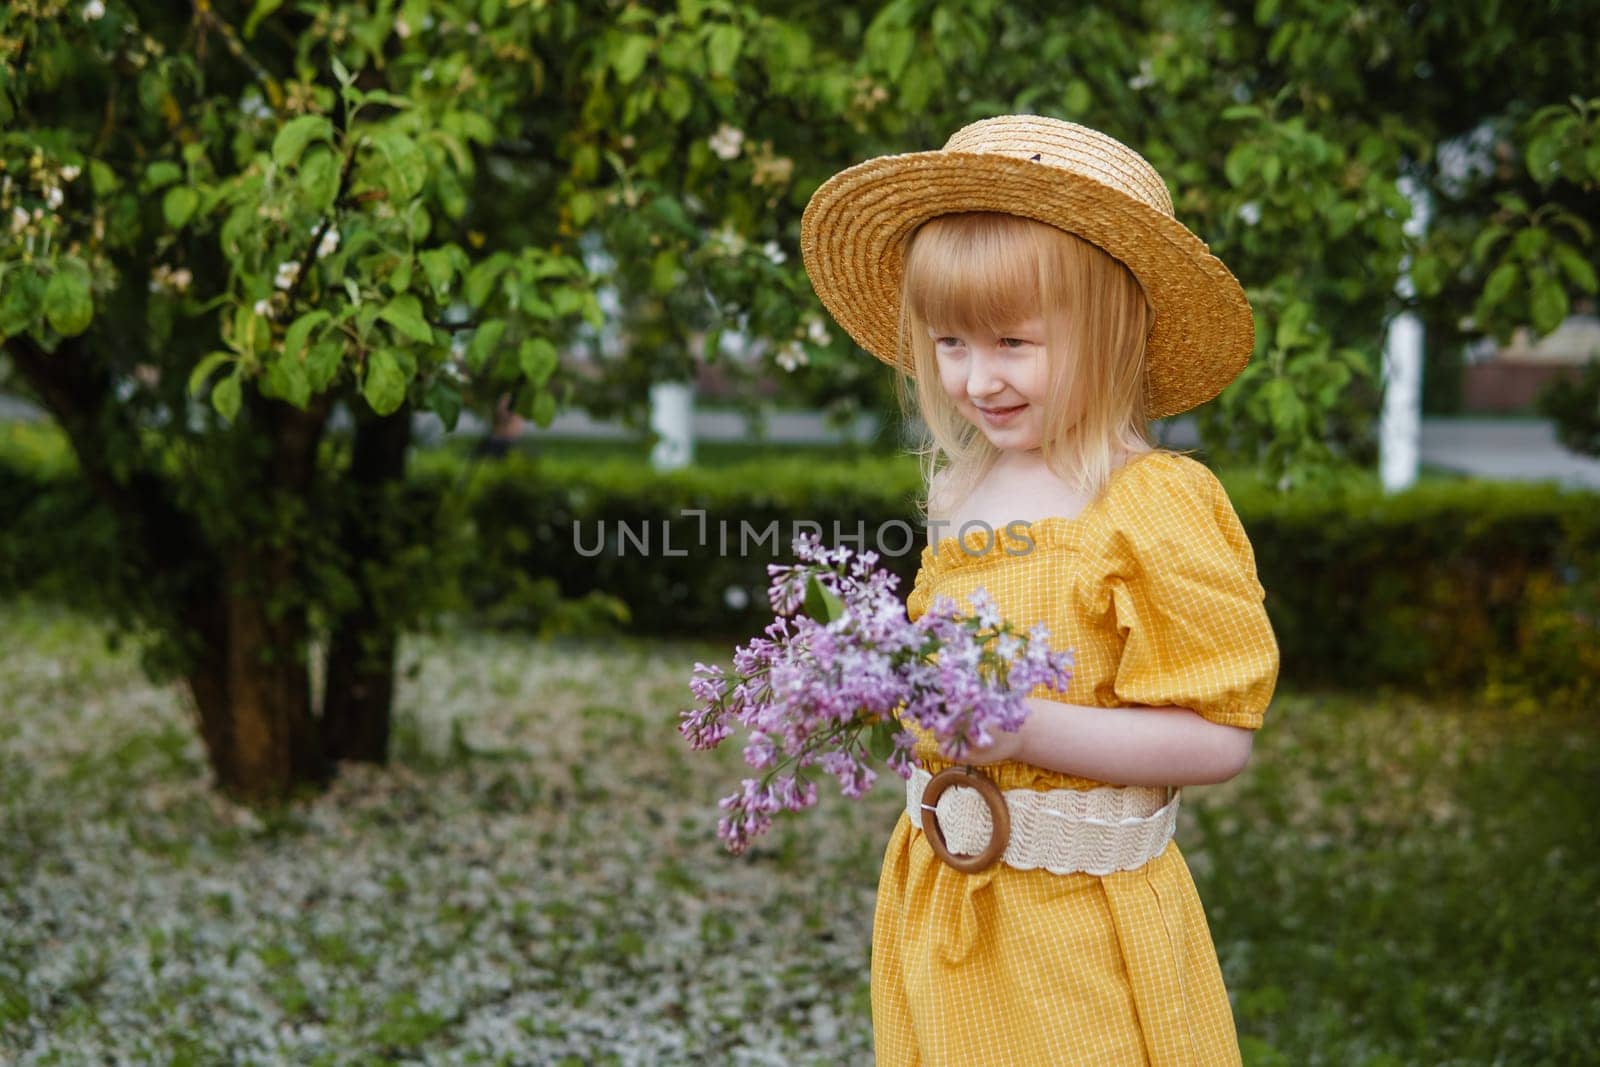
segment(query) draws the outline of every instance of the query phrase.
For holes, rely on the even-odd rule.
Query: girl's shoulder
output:
[[[1188,455],[1156,449],[1131,460],[1114,474],[1104,496],[1102,531],[1118,540],[1169,539],[1193,530],[1196,524],[1218,521],[1224,512],[1231,512],[1231,504],[1222,483],[1208,466]]]
[[[1149,507],[1172,502],[1175,496],[1184,497],[1200,494],[1210,496],[1221,489],[1220,483],[1209,467],[1186,454],[1159,449],[1154,449],[1130,459],[1112,475],[1105,494],[1107,501]]]

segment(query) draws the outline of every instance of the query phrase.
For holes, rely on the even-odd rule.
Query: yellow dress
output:
[[[995,866],[971,876],[943,864],[902,812],[886,851],[877,898],[872,945],[872,1005],[877,1063],[882,1067],[913,1064],[1060,1065],[1187,1067],[1240,1063],[1235,1027],[1208,926],[1187,865],[1175,842],[1141,868],[1103,876]],[[969,595],[981,586],[993,597],[1003,618],[1025,628],[1042,619],[1050,628],[1052,647],[1074,650],[1073,678],[1065,694],[1040,687],[1030,695],[1095,706],[1182,706],[1220,724],[1258,729],[1276,686],[1279,658],[1249,542],[1222,486],[1208,468],[1188,457],[1154,451],[1121,467],[1097,501],[1077,517],[1036,520],[1025,533],[975,530],[925,549],[907,609],[914,620],[939,596],[949,596],[970,611]],[[1087,789],[1106,784],[1007,761],[985,769],[1001,788]],[[916,754],[932,773],[946,766],[926,742]]]

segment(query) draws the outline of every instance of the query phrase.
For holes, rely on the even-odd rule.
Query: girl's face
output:
[[[1042,442],[1048,382],[1048,365],[1043,318],[1036,318],[1018,323],[996,336],[958,335],[930,329],[942,388],[963,416],[980,428],[992,444],[1003,451],[1036,452]]]

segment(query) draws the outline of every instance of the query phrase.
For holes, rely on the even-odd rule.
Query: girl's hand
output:
[[[1023,727],[1013,732],[994,730],[992,742],[986,747],[972,749],[961,762],[978,765],[1021,760],[1024,746],[1024,733],[1028,727],[1025,722]]]

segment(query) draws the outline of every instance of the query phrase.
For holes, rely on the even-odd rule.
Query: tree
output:
[[[221,7],[89,5],[14,6],[6,17],[6,197],[15,241],[6,254],[0,329],[16,372],[66,431],[83,472],[125,531],[123,579],[101,593],[108,608],[159,635],[147,658],[153,671],[186,679],[218,783],[240,796],[265,799],[326,778],[334,760],[385,758],[397,632],[429,613],[431,516],[409,499],[403,476],[413,411],[427,408],[453,426],[465,398],[515,390],[521,409],[547,423],[558,401],[551,383],[563,324],[599,314],[582,265],[556,243],[506,246],[473,229],[467,206],[483,146],[496,139],[493,102],[476,65],[515,66],[517,53],[460,14],[416,4],[406,10],[419,31],[431,16],[437,33],[413,36],[403,18],[316,7],[261,28],[275,5],[264,2],[237,28]],[[312,699],[309,648],[319,632],[328,646],[320,709]],[[335,441],[327,434],[336,407],[349,413],[354,432]]]

